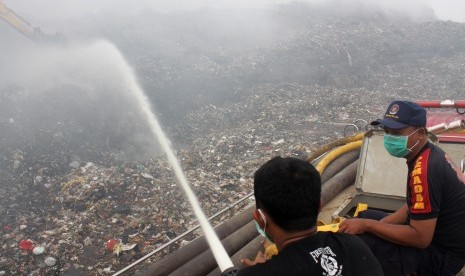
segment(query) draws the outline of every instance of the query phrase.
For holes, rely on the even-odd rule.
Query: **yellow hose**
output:
[[[360,141],[351,142],[332,151],[328,154],[317,164],[316,168],[317,170],[320,174],[321,175],[329,164],[337,158],[343,154],[350,151],[361,148],[363,140],[358,140]]]
[[[318,157],[322,155],[332,149],[348,143],[360,140],[362,140],[364,136],[364,133],[359,133],[354,135],[346,137],[333,141],[330,143],[320,148],[305,159],[309,162],[313,161]]]

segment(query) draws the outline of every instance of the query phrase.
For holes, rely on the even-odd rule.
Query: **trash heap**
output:
[[[463,96],[464,46],[465,26],[449,22],[434,22],[419,24],[361,24],[356,20],[334,24],[309,22],[289,14],[280,15],[287,25],[297,27],[284,36],[283,29],[275,29],[282,36],[271,44],[241,49],[206,43],[189,48],[189,35],[178,41],[171,38],[155,39],[142,29],[156,26],[161,34],[173,33],[160,24],[151,24],[152,13],[147,11],[139,25],[123,24],[125,20],[106,20],[102,30],[127,55],[149,97],[162,114],[162,124],[173,144],[186,176],[207,216],[211,216],[252,191],[253,172],[266,161],[277,155],[305,158],[310,152],[334,139],[342,137],[345,126],[359,119],[372,120],[382,115],[388,102],[398,98],[414,100],[455,99]],[[124,160],[106,138],[105,118],[113,120],[115,129],[134,127],[132,123],[117,125],[126,113],[121,112],[117,118],[107,115],[96,119],[92,116],[83,117],[84,127],[74,120],[77,113],[92,113],[92,109],[74,104],[67,118],[56,118],[49,104],[64,90],[73,91],[74,87],[56,87],[52,96],[31,106],[20,104],[29,100],[20,85],[1,85],[0,90],[0,184],[0,275],[107,275],[117,271],[197,225],[196,220],[163,153],[137,161]],[[148,261],[169,253],[198,236],[201,232],[195,231]],[[32,114],[48,115],[39,126],[23,124],[23,117]],[[79,91],[68,94],[70,104],[79,102],[83,94]],[[213,222],[218,223],[239,211],[239,206]],[[122,24],[124,28],[113,27],[114,21]],[[63,125],[72,127],[70,132],[63,131]],[[96,135],[81,136],[86,130]],[[169,49],[153,43],[166,43]],[[168,16],[157,20],[176,20]],[[141,44],[134,48],[134,40]]]
[[[3,187],[1,192],[1,236],[2,240],[0,268],[10,274],[33,273],[41,274],[76,271],[81,274],[102,274],[114,272],[196,225],[196,221],[171,169],[164,156],[137,162],[124,162],[109,154],[102,154],[97,163],[76,158],[67,164],[56,164],[56,151],[37,160],[33,153],[18,149],[7,152],[2,162],[2,176],[18,186]],[[188,179],[198,198],[207,216],[211,216],[252,191],[252,176],[254,171],[267,160],[276,155],[289,155],[305,158],[311,149],[341,134],[344,121],[348,122],[368,113],[373,113],[372,108],[354,100],[355,95],[340,93],[339,102],[338,111],[331,111],[333,104],[321,98],[318,88],[283,83],[280,87],[266,86],[257,88],[256,93],[236,104],[224,106],[207,106],[186,118],[186,127],[181,133],[178,128],[170,130],[176,140],[185,133],[190,132],[188,146],[177,150],[177,154]],[[198,231],[194,235],[188,236],[176,246],[182,245],[196,236]]]
[[[3,159],[2,174],[15,183],[25,183],[15,188],[2,189],[1,222],[2,240],[0,269],[12,274],[74,272],[84,275],[106,274],[114,272],[195,226],[196,221],[171,169],[164,156],[137,162],[123,162],[114,158],[109,154],[97,163],[83,160],[70,162],[64,174],[51,176],[55,164],[50,156],[44,156],[42,161],[31,165],[33,156],[18,150]],[[170,130],[176,140],[188,133],[189,144],[176,152],[188,179],[198,198],[207,216],[211,216],[252,191],[253,172],[266,161],[275,155],[292,156],[304,158],[315,148],[342,135],[345,124],[353,123],[357,118],[374,119],[382,113],[383,105],[391,96],[397,97],[402,95],[382,95],[364,90],[352,91],[335,90],[328,88],[284,83],[278,86],[261,86],[256,88],[255,93],[239,103],[222,106],[209,105],[187,116],[185,129],[181,133],[178,128]],[[162,253],[168,253],[198,235],[198,231]]]

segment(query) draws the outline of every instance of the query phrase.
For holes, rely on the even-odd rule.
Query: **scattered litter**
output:
[[[106,244],[106,248],[111,251],[113,251],[116,245],[117,246],[120,242],[118,240],[114,239],[109,239],[111,240],[108,240]]]
[[[121,247],[121,251],[128,251],[134,249],[137,245],[138,244],[134,244],[130,245],[122,245]]]
[[[38,246],[36,247],[32,250],[32,251],[34,255],[40,255],[44,253],[45,252],[45,248],[42,246]]]
[[[154,179],[154,177],[147,173],[141,173],[140,175],[145,178],[150,179]]]
[[[34,247],[33,244],[33,242],[29,240],[21,240],[19,245],[20,249],[22,249],[24,251],[32,251]]]
[[[419,90],[424,99],[456,98],[463,89],[463,50],[464,25],[448,22],[431,22],[419,25],[398,23],[394,26],[354,24],[311,24],[308,30],[292,33],[292,43],[277,43],[267,47],[258,46],[251,50],[212,49],[208,57],[194,49],[182,54],[182,58],[190,58],[195,70],[171,63],[175,58],[142,57],[133,61],[141,81],[149,87],[159,81],[169,89],[185,72],[199,74],[208,72],[207,84],[217,75],[235,99],[223,105],[211,97],[212,105],[205,104],[176,121],[163,121],[189,182],[208,217],[215,214],[252,191],[253,171],[275,155],[305,157],[313,150],[342,135],[344,125],[361,118],[366,120],[380,118],[388,101],[397,98],[418,98]],[[83,100],[85,89],[73,96],[73,84],[40,92],[41,105],[27,101],[33,95],[20,86],[12,85],[7,88],[0,87],[0,111],[9,113],[0,115],[1,140],[0,176],[5,185],[0,188],[2,203],[0,207],[0,268],[8,275],[26,274],[12,269],[21,268],[42,275],[56,275],[50,266],[56,266],[66,274],[66,269],[78,269],[84,276],[98,271],[117,270],[127,265],[135,255],[151,251],[198,224],[164,155],[130,161],[110,149],[121,137],[102,137],[97,134],[112,132],[105,121],[95,117]],[[52,123],[38,127],[25,122],[24,109],[30,114],[43,110],[42,115],[54,114],[47,103],[57,99],[56,106],[65,106],[58,96],[61,89],[77,109],[66,110],[67,118],[51,116]],[[129,123],[125,125],[102,109],[97,109],[108,120],[117,122],[118,130],[133,129]],[[95,140],[81,139],[87,125],[95,127]],[[42,263],[41,246],[34,247],[34,243],[42,245],[49,256],[45,259],[47,266],[35,267],[37,259]],[[200,230],[168,248],[173,250],[195,238]],[[404,48],[414,62],[414,68],[408,66],[410,61],[398,62]],[[289,60],[297,60],[300,67],[289,69],[282,65]],[[448,54],[430,55],[430,48],[445,48]],[[415,56],[410,56],[419,45],[427,46]],[[347,61],[347,51],[350,47],[352,68]],[[117,109],[117,113],[132,114],[130,110]],[[374,37],[374,44],[364,42]],[[139,127],[146,128],[142,119]],[[240,206],[228,215],[238,212]],[[152,73],[159,68],[164,72]]]
[[[54,266],[56,263],[56,259],[53,257],[47,257],[45,260],[45,264],[48,266]]]

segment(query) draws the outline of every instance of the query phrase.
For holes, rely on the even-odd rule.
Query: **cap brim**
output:
[[[377,120],[370,123],[370,124],[375,126],[379,125],[383,127],[394,129],[400,129],[410,126],[390,119],[379,119]]]

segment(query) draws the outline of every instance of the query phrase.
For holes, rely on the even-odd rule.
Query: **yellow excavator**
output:
[[[62,35],[58,33],[56,35],[52,36],[44,34],[39,27],[35,27],[30,23],[26,20],[21,17],[5,5],[3,0],[0,0],[0,18],[11,26],[23,35],[32,40],[37,41],[48,41],[63,42],[64,40]]]

